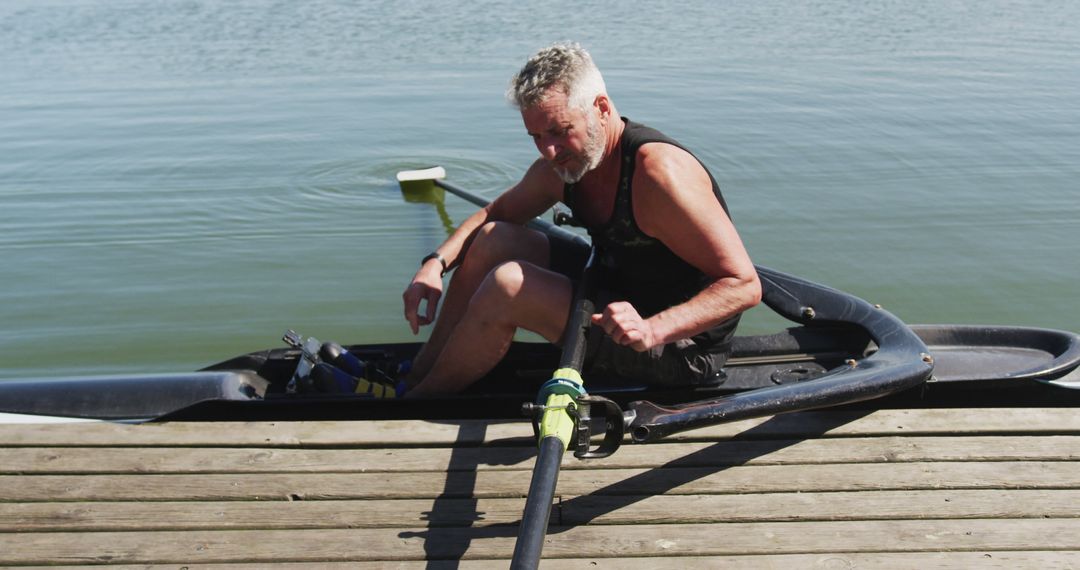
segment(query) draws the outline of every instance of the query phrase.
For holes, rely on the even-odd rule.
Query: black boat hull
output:
[[[237,357],[192,373],[58,379],[13,380],[0,382],[0,413],[130,421],[161,420],[287,420],[421,418],[520,418],[520,403],[531,400],[558,362],[559,349],[543,343],[515,343],[504,362],[472,389],[460,396],[418,401],[378,401],[350,394],[285,394],[284,387],[296,366],[298,351],[286,348],[265,350]],[[1070,382],[1080,386],[1080,341],[1074,333],[1033,328],[912,325],[911,329],[924,341],[935,362],[935,371],[927,383],[887,399],[872,401],[872,406],[907,405],[1080,405],[1080,390],[1065,389]],[[871,349],[862,334],[845,329],[798,327],[770,335],[738,337],[724,379],[713,386],[664,390],[625,386],[623,378],[589,378],[589,390],[624,404],[640,399],[668,405],[814,379]],[[354,353],[406,359],[419,349],[418,343],[349,346]]]
[[[770,335],[736,337],[725,371],[701,386],[659,389],[640,385],[633,379],[589,374],[585,385],[590,394],[607,397],[628,411],[625,427],[641,442],[700,425],[826,406],[848,405],[873,399],[875,406],[888,405],[880,397],[907,398],[917,405],[970,405],[979,401],[1001,406],[1026,402],[1075,405],[1080,392],[1064,388],[1080,381],[1080,334],[1032,328],[929,325],[907,326],[888,312],[857,297],[760,266],[765,303],[777,313],[799,325]],[[283,420],[406,418],[520,418],[520,404],[531,401],[559,363],[560,349],[543,343],[515,343],[497,367],[461,395],[427,400],[378,400],[352,393],[294,393],[289,383],[300,368],[302,350],[294,348],[271,349],[239,356],[192,373],[87,378],[0,381],[0,413],[125,421],[278,419]],[[370,363],[392,365],[415,356],[420,343],[347,346],[354,355]]]

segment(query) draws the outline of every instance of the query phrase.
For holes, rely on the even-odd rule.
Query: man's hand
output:
[[[648,320],[642,318],[634,307],[629,302],[614,302],[607,305],[602,314],[593,314],[591,318],[592,323],[600,327],[618,344],[630,347],[637,351],[642,352],[650,349],[659,344],[657,336]]]
[[[443,283],[441,275],[437,269],[432,269],[438,264],[427,264],[427,270],[424,266],[419,270],[403,294],[404,314],[414,335],[419,333],[419,327],[430,324],[434,321],[437,307],[443,291]],[[425,315],[419,315],[421,301],[426,301]]]

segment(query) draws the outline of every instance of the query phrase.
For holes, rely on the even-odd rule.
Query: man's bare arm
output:
[[[687,152],[668,144],[647,144],[639,151],[634,178],[634,215],[641,230],[664,243],[677,255],[714,279],[705,289],[684,303],[669,308],[646,319],[641,317],[633,306],[626,302],[613,303],[593,319],[618,343],[642,350],[690,337],[713,327],[761,302],[761,286],[755,269],[732,222],[712,192],[711,182],[705,169]]]

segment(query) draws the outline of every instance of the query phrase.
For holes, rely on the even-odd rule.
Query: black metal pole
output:
[[[547,436],[539,443],[539,453],[534,467],[528,495],[510,569],[517,570],[532,570],[538,567],[545,540],[562,458],[564,454],[565,444],[557,436]]]
[[[564,335],[562,354],[558,370],[553,374],[553,379],[541,388],[538,399],[543,405],[539,428],[539,449],[511,565],[513,570],[535,570],[538,566],[545,540],[562,458],[576,431],[577,415],[571,408],[576,407],[576,398],[585,394],[580,374],[584,358],[587,334],[595,308],[591,298],[595,280],[595,252],[590,256],[574,294],[573,306]]]

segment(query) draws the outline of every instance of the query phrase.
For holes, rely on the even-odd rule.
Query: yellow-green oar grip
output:
[[[575,421],[568,412],[569,407],[576,405],[573,397],[565,394],[551,394],[545,404],[545,408],[540,424],[540,438],[541,442],[545,437],[555,436],[563,442],[564,450],[568,448],[572,440],[575,428]]]
[[[576,383],[580,385],[584,384],[581,374],[573,368],[559,368],[553,374],[553,379],[568,380]]]
[[[564,449],[568,449],[573,440],[576,427],[575,418],[569,412],[576,408],[576,399],[585,395],[581,374],[575,369],[567,367],[555,370],[551,380],[546,383],[541,389],[539,398],[545,398],[538,403],[543,404],[545,409],[541,418],[539,429],[539,441],[550,436],[558,437],[563,443]]]

